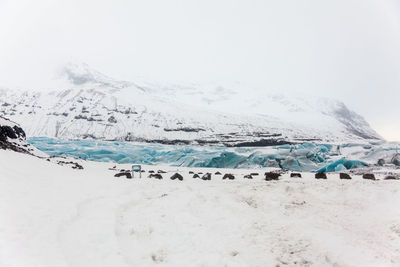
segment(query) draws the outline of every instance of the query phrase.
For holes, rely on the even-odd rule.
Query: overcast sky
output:
[[[350,108],[362,114],[379,133],[388,140],[400,140],[400,0],[265,0],[261,1],[251,0],[236,1],[232,0],[161,0],[157,1],[147,0],[138,1],[132,0],[61,0],[0,0],[0,86],[41,86],[54,77],[54,69],[67,62],[84,62],[110,76],[121,79],[131,80],[138,76],[154,81],[191,82],[233,82],[238,81],[267,90],[278,90],[289,93],[293,91],[337,98],[344,101]]]

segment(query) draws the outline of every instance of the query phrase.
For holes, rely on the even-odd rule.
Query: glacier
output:
[[[67,140],[44,137],[34,137],[27,140],[40,150],[52,156],[62,156],[78,158],[93,161],[123,163],[193,167],[234,168],[254,168],[277,167],[285,170],[300,171],[316,171],[329,172],[346,170],[375,164],[379,158],[392,158],[397,152],[397,144],[378,143],[364,144],[347,144],[335,145],[329,144],[307,143],[292,145],[284,145],[269,147],[232,147],[187,145],[170,145],[132,142],[112,141],[103,141],[90,139],[80,140]]]

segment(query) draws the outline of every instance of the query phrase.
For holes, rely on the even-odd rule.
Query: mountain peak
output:
[[[130,84],[129,82],[116,80],[92,68],[86,63],[68,63],[62,68],[61,73],[61,77],[66,78],[71,84],[76,86],[93,85],[98,86],[111,87],[116,89],[120,89],[129,86]]]

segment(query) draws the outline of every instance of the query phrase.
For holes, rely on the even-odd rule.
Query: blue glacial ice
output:
[[[140,164],[194,167],[237,168],[250,168],[279,167],[286,170],[301,171],[317,171],[330,172],[361,167],[369,165],[364,161],[368,155],[375,160],[376,154],[381,154],[391,150],[373,146],[365,147],[365,145],[345,144],[340,147],[328,144],[305,143],[294,145],[285,145],[261,148],[250,148],[246,147],[234,148],[211,146],[193,146],[171,145],[91,140],[64,140],[42,137],[28,138],[30,143],[51,156],[65,156],[103,162],[130,163]],[[352,158],[342,156],[340,150],[345,151],[349,150],[362,151],[357,154],[349,153]],[[361,154],[365,159],[360,159]]]
[[[368,164],[364,162],[357,160],[347,160],[344,158],[342,158],[329,164],[317,170],[319,172],[336,172],[345,170],[368,166]]]

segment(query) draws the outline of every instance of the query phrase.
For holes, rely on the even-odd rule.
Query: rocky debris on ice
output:
[[[61,160],[57,160],[57,162],[56,160],[57,164],[64,166],[62,165],[70,165],[73,169],[77,169],[82,170],[83,168],[83,166],[82,165],[78,163],[73,161],[69,161],[69,162]]]

